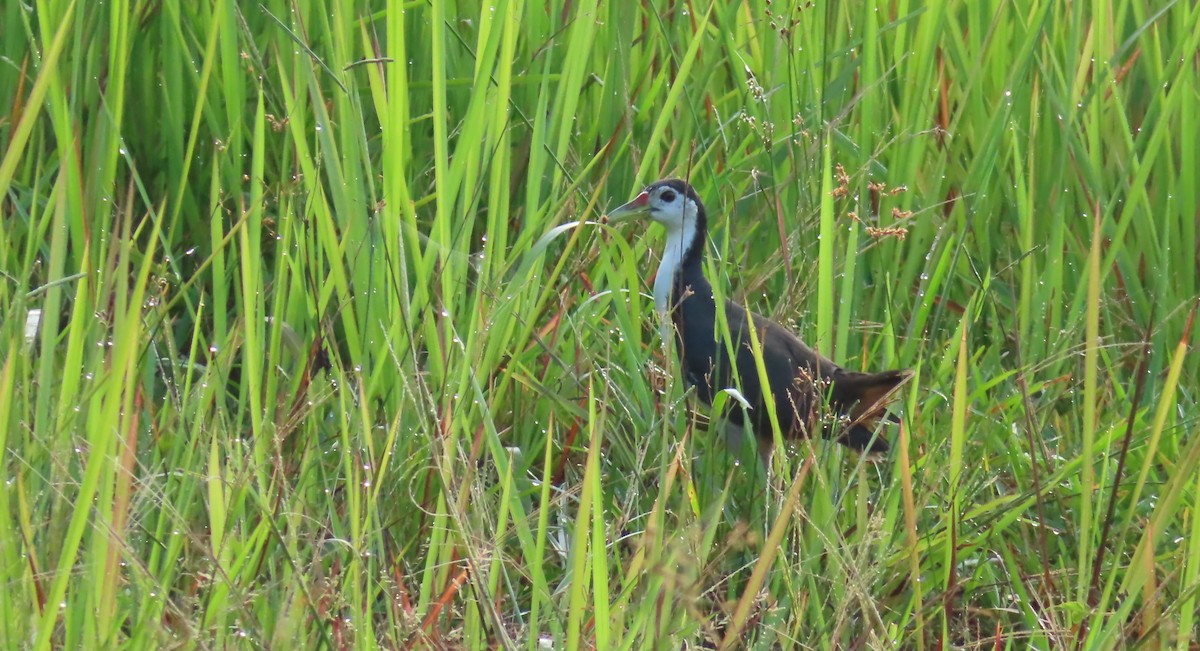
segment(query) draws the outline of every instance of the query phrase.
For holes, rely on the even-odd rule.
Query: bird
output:
[[[886,410],[891,398],[912,374],[904,369],[859,373],[842,367],[809,346],[787,328],[728,299],[723,304],[736,359],[730,365],[724,339],[717,334],[717,304],[711,284],[702,271],[707,239],[707,211],[691,184],[675,177],[652,182],[633,199],[602,216],[603,223],[614,224],[636,218],[647,218],[666,227],[666,242],[653,287],[656,308],[673,326],[676,349],[685,383],[695,390],[697,398],[710,406],[718,392],[729,390],[748,410],[733,408],[727,411],[731,444],[748,425],[756,438],[758,455],[764,467],[769,469],[775,440],[764,392],[771,394],[780,431],[784,439],[810,438],[820,428],[820,433],[873,460],[881,459],[890,448],[885,437],[876,431],[881,422],[898,420]],[[750,328],[758,335],[767,387],[762,386],[751,344]]]

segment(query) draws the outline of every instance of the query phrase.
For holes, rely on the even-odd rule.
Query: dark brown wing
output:
[[[775,401],[775,413],[783,435],[790,438],[808,436],[819,427],[820,414],[829,382],[843,372],[839,366],[807,345],[789,330],[759,314],[746,311],[730,302],[726,308],[731,314],[736,312],[739,317],[738,329],[734,330],[734,318],[730,318],[731,332],[739,332],[745,344],[739,349],[738,364],[739,373],[743,379],[748,375],[758,378],[756,364],[749,342],[749,318],[753,322],[763,353],[763,364]],[[770,418],[763,405],[758,410],[755,427],[760,437],[770,437],[771,431]]]
[[[808,346],[788,329],[731,301],[726,301],[725,310],[734,347],[738,382],[734,381],[724,340],[716,337],[715,305],[710,297],[695,293],[680,302],[673,312],[682,368],[686,382],[696,388],[698,398],[710,405],[717,391],[735,386],[751,405],[751,426],[761,439],[769,439],[772,431],[762,385],[751,346],[750,329],[752,323],[763,353],[763,365],[769,389],[775,397],[775,415],[784,435],[789,438],[808,436],[819,427],[818,420],[827,396],[830,409],[851,419],[850,429],[838,439],[850,447],[861,450],[870,447],[871,451],[886,451],[887,445],[880,439],[871,440],[878,420],[885,412],[887,396],[908,377],[908,372],[892,371],[875,374],[858,373],[846,370]],[[743,422],[742,409],[732,409],[728,415],[736,424]]]
[[[748,337],[747,314],[752,318],[762,347],[764,367],[776,400],[776,416],[784,435],[790,437],[805,437],[818,430],[837,436],[839,442],[859,451],[886,452],[889,447],[884,439],[875,435],[880,419],[885,416],[889,399],[910,376],[911,372],[898,370],[873,373],[848,371],[810,347],[788,329],[756,313],[748,313],[736,304],[727,303],[731,332],[741,332],[746,343],[739,352],[738,369],[743,381],[749,375],[757,379],[757,370]],[[763,408],[755,419],[755,427],[760,436],[767,437],[771,431],[769,417]],[[829,410],[848,420],[847,427],[830,430],[828,421],[821,419]],[[786,401],[780,401],[778,396],[786,396]]]

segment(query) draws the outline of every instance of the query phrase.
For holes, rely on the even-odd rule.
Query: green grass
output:
[[[1200,8],[1193,2],[909,1],[685,3],[359,1],[38,1],[0,7],[0,520],[0,648],[525,648],[823,648],[1196,648],[1200,643],[1200,366],[1192,320],[1200,293]],[[778,455],[768,490],[751,454],[738,456],[696,422],[653,313],[648,282],[661,241],[657,229],[601,227],[599,216],[661,175],[690,176],[711,212],[709,275],[719,291],[783,322],[850,368],[912,367],[889,460],[876,467],[829,443],[799,444]]]

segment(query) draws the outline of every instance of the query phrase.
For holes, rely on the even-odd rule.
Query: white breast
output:
[[[667,227],[667,238],[661,262],[655,277],[654,288],[655,305],[658,311],[667,312],[671,307],[671,295],[675,278],[678,273],[695,235],[695,204],[689,201],[684,209],[682,217],[672,223],[668,221],[663,222]]]
[[[683,259],[685,242],[683,236],[683,229],[670,229],[668,233],[666,245],[661,262],[654,281],[654,294],[656,309],[661,312],[667,312],[670,308],[671,295],[675,277],[678,273]]]

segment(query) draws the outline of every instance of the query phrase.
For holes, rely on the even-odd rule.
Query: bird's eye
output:
[[[670,203],[674,201],[676,197],[675,192],[668,190],[660,194],[660,198],[663,202]]]

